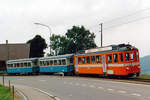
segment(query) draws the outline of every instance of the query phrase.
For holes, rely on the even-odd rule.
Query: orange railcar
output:
[[[130,45],[120,44],[122,45],[111,45],[111,46],[94,49],[92,49],[85,51],[81,53],[76,54],[74,57],[74,65],[75,73],[78,74],[92,74],[105,75],[110,76],[108,75],[125,76],[131,76],[136,74],[138,76],[140,73],[140,67],[139,54],[138,49]]]

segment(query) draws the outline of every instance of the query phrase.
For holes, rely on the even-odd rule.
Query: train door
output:
[[[103,73],[106,74],[106,69],[107,71],[106,67],[107,68],[105,56],[106,55],[102,55],[102,61]]]
[[[77,57],[75,57],[75,69],[78,74],[78,64]]]

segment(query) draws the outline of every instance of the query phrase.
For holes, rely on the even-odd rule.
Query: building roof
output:
[[[12,60],[17,59],[29,58],[30,48],[30,44],[25,44],[21,43],[23,44],[0,44],[0,61]]]

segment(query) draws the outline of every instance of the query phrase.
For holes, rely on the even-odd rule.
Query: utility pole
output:
[[[101,48],[103,45],[103,23],[101,23],[100,25],[101,27],[101,31],[100,29],[101,35]]]

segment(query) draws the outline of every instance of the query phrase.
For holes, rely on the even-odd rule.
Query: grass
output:
[[[141,78],[146,78],[150,79],[150,75],[146,74],[142,74],[138,77]]]
[[[0,100],[12,100],[12,94],[8,87],[3,87],[5,86],[0,85]]]

